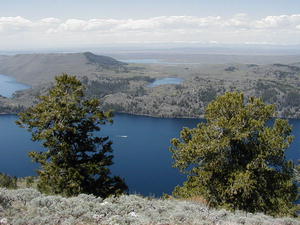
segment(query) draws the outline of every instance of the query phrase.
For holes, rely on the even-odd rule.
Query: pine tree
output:
[[[201,123],[194,129],[184,128],[179,139],[172,139],[171,151],[175,160],[174,166],[178,168],[183,172],[188,174],[188,179],[183,185],[175,188],[173,195],[179,197],[185,197],[203,196],[212,207],[222,207],[233,210],[244,210],[250,212],[262,212],[272,215],[295,215],[295,204],[293,204],[297,199],[297,191],[295,167],[294,163],[286,159],[285,152],[293,140],[291,133],[292,129],[287,120],[276,119],[271,127],[270,123],[275,113],[275,106],[265,104],[261,99],[252,97],[246,100],[242,93],[233,92],[220,96],[208,105],[205,115],[206,122]]]
[[[66,196],[72,196],[82,193],[93,194],[97,196],[106,197],[110,195],[120,194],[127,190],[127,186],[119,176],[111,177],[108,166],[112,165],[112,143],[108,137],[98,137],[95,132],[100,131],[100,125],[112,122],[112,112],[103,112],[100,108],[98,99],[85,99],[85,89],[81,82],[74,76],[64,74],[55,78],[56,82],[55,86],[50,90],[48,95],[40,97],[40,102],[19,115],[18,125],[27,129],[32,133],[32,140],[41,142],[47,151],[39,152],[30,152],[29,155],[34,161],[40,163],[41,167],[38,171],[39,179],[38,184],[38,188],[45,193],[58,194]]]

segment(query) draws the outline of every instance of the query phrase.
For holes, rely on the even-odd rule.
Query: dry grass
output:
[[[192,197],[181,199],[180,200],[192,202],[201,204],[207,206],[210,204],[208,202],[204,197],[200,196],[194,196]]]

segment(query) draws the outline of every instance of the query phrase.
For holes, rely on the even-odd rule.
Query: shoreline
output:
[[[205,119],[204,116],[205,115],[202,115],[198,117],[174,117],[162,116],[158,116],[147,114],[138,114],[134,113],[122,112],[112,111],[113,115],[121,114],[122,115],[136,116],[152,118],[163,119]],[[291,120],[296,119],[294,120],[299,120],[300,118],[294,117],[286,117],[288,118],[282,117],[271,117],[274,119],[282,119]],[[8,115],[16,116],[19,114],[17,113],[1,113],[0,111],[0,116],[6,116],[4,115],[10,116]]]

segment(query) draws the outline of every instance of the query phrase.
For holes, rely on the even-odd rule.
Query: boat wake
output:
[[[115,135],[118,137],[123,138],[127,138],[129,136],[123,135]]]

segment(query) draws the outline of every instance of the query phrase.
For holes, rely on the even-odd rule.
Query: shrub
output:
[[[277,219],[263,214],[254,214],[238,211],[234,213],[224,210],[219,210],[211,209],[202,204],[187,201],[171,200],[149,199],[134,195],[125,195],[118,197],[112,197],[103,199],[90,195],[79,195],[78,197],[66,198],[59,196],[48,196],[40,193],[33,189],[24,189],[14,190],[0,189],[0,199],[2,197],[10,199],[10,207],[0,211],[0,218],[7,218],[8,224],[21,225],[34,225],[38,224],[49,225],[65,224],[76,225],[114,225],[118,224],[123,225],[139,225],[143,224],[160,225],[164,224],[177,225],[187,224],[188,225],[209,225],[213,224],[224,225],[296,225],[300,224],[298,220],[287,218],[281,218]]]
[[[3,173],[0,173],[0,187],[11,188],[16,188],[17,186],[17,179],[16,177],[12,177]]]

